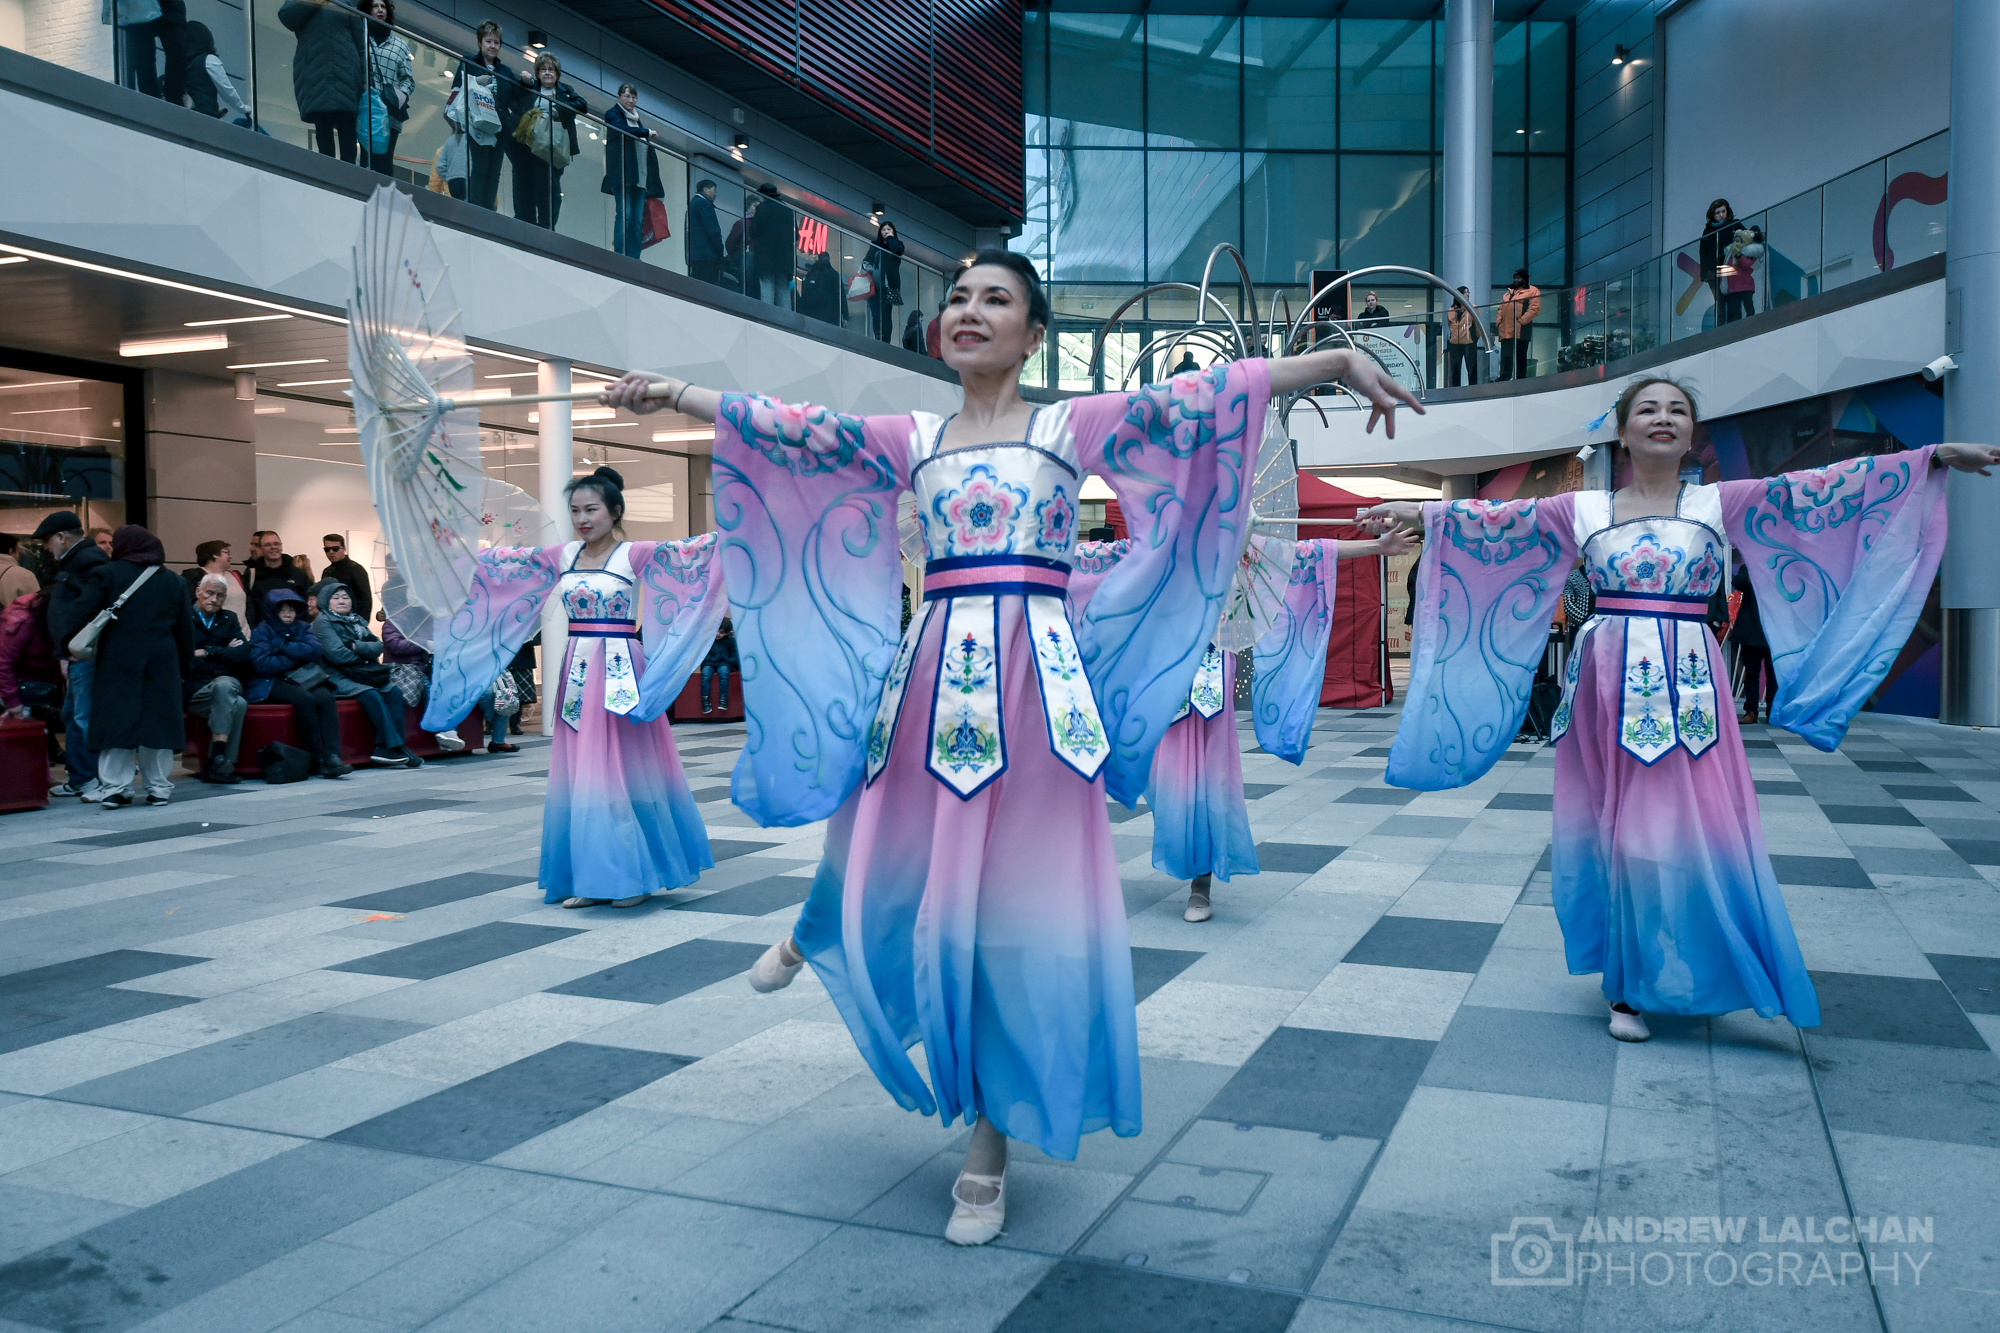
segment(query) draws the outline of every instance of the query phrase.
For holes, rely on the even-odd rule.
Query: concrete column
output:
[[[1448,502],[1452,501],[1477,498],[1478,484],[1477,474],[1444,475],[1441,482],[1442,499]]]
[[[1961,367],[1946,378],[1944,438],[1955,442],[1994,443],[2000,410],[2000,312],[1991,296],[2000,286],[2000,174],[1992,166],[2000,156],[2000,84],[1992,76],[2000,61],[2000,7],[1987,0],[1955,0],[1952,34],[1951,159],[1947,254],[1947,348]],[[1954,725],[2000,726],[2000,561],[2000,478],[1953,472],[1948,481],[1949,540],[1942,562],[1943,631],[1941,721]]]
[[[540,404],[538,429],[539,501],[550,522],[542,540],[549,545],[559,545],[572,539],[564,490],[574,473],[574,446],[571,403],[564,402]],[[552,597],[545,605],[543,617],[541,690],[542,694],[541,728],[544,736],[553,736],[557,717],[555,703],[567,639],[567,620],[559,599]],[[572,390],[570,361],[550,360],[537,363],[538,393],[563,393]]]
[[[1468,286],[1475,303],[1483,306],[1492,300],[1490,265],[1492,252],[1493,0],[1446,0],[1445,97],[1442,276],[1453,286]]]
[[[148,369],[144,381],[147,405],[144,478],[125,477],[128,494],[143,489],[147,525],[161,539],[170,565],[193,564],[196,545],[209,540],[229,541],[239,560],[248,558],[249,535],[259,527],[254,402],[237,398],[234,382],[162,369]],[[318,538],[327,526],[308,532],[284,533],[295,549],[311,553],[318,568]]]

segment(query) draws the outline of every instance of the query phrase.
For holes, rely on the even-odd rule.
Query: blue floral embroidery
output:
[[[1128,539],[1120,539],[1109,543],[1087,542],[1078,544],[1073,555],[1073,566],[1076,572],[1087,574],[1105,573],[1114,568],[1129,550],[1130,544]]]
[[[1534,500],[1501,502],[1477,500],[1451,502],[1445,508],[1441,525],[1444,535],[1453,546],[1487,565],[1506,564],[1541,543],[1543,539],[1536,526]]]
[[[939,491],[932,500],[932,512],[942,529],[946,556],[1005,553],[1011,550],[1014,521],[1025,511],[1029,499],[1026,486],[1002,482],[993,466],[982,463],[969,468],[960,487]]]
[[[1052,496],[1037,503],[1033,509],[1036,527],[1035,544],[1041,550],[1061,552],[1069,548],[1075,530],[1076,512],[1062,485],[1057,485]]]
[[[779,403],[759,395],[724,395],[719,415],[749,445],[769,462],[801,477],[837,471],[853,461],[864,445],[863,419],[834,413],[820,407]]]
[[[1103,748],[1105,743],[1102,730],[1096,716],[1073,701],[1067,710],[1053,718],[1058,740],[1063,747],[1077,753],[1093,753]]]
[[[956,724],[938,735],[935,746],[937,763],[956,771],[975,770],[993,763],[997,757],[999,744],[997,734],[969,711],[962,712]]]
[[[983,644],[974,634],[967,634],[946,659],[939,688],[969,695],[984,688],[992,681],[994,664],[993,648]]]

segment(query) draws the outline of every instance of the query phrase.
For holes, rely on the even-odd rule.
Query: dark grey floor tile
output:
[[[331,966],[329,970],[426,980],[527,950],[581,933],[581,930],[505,922],[493,922]]]
[[[1990,1051],[1828,1037],[1821,1030],[1805,1029],[1807,1047],[1827,1120],[1833,1129],[2000,1148],[2000,1063]]]
[[[1335,803],[1352,804],[1402,806],[1414,800],[1418,792],[1396,788],[1363,787],[1354,789],[1336,798]]]
[[[700,745],[679,748],[678,752],[683,759],[701,757],[719,754],[733,753],[741,747],[734,745]]]
[[[1857,860],[1851,857],[1831,857],[1796,855],[1772,855],[1770,859],[1779,884],[1841,888],[1870,889],[1874,887]]]
[[[1358,752],[1355,757],[1362,758],[1383,758],[1389,755],[1391,747],[1384,745],[1366,748]]]
[[[1259,868],[1261,873],[1314,873],[1339,856],[1346,849],[1339,846],[1269,842],[1256,844]]]
[[[1544,847],[1541,855],[1534,868],[1534,873],[1552,873],[1552,845]]]
[[[1243,1286],[1197,1281],[1148,1272],[1132,1263],[1116,1266],[1064,1259],[1051,1269],[1000,1324],[997,1333],[1121,1333],[1125,1330],[1143,1330],[1147,1333],[1284,1333],[1296,1313],[1300,1298]]]
[[[1956,851],[1934,848],[1912,848],[1860,845],[1852,849],[1857,862],[1865,872],[1893,875],[1912,875],[1969,880],[1979,880],[1979,874]]]
[[[466,809],[479,802],[457,799],[426,797],[346,809],[323,810],[317,813],[333,817],[365,819],[383,818],[444,809]]]
[[[1987,1048],[1977,1028],[1968,1020],[1945,983],[1926,979],[1815,971],[1810,974],[1819,996],[1823,1021],[1816,1034],[1823,1037],[1983,1050]]]
[[[731,794],[731,786],[724,784],[692,790],[691,794],[693,799],[698,803],[704,803],[728,799]]]
[[[1342,961],[1350,963],[1467,973],[1477,973],[1501,928],[1500,924],[1385,915],[1347,953]]]
[[[1110,823],[1119,824],[1150,813],[1150,807],[1143,800],[1135,807],[1130,809],[1115,801],[1111,801],[1107,803]]]
[[[321,1012],[186,1051],[63,1090],[55,1099],[174,1116],[291,1077],[423,1030],[423,1024]]]
[[[1761,795],[1788,796],[1808,796],[1808,790],[1803,783],[1790,781],[1758,779],[1753,782],[1757,793]]]
[[[1962,859],[1971,865],[2000,866],[2000,840],[1945,839],[1947,846]]]
[[[124,949],[99,953],[33,969],[0,975],[0,1005],[19,999],[46,997],[107,986],[209,961],[202,957]]]
[[[747,970],[766,949],[763,945],[704,939],[698,939],[642,956],[550,989],[552,993],[646,1004],[662,1004]]]
[[[1279,1028],[1237,1071],[1201,1114],[1206,1118],[1328,1134],[1387,1139],[1437,1044],[1427,1041],[1284,1026]]]
[[[717,863],[753,852],[762,851],[778,844],[761,841],[711,839],[710,843],[711,853]]]
[[[204,836],[226,836],[230,830],[251,822],[247,816],[240,820],[225,820],[218,814],[216,818],[206,821],[193,821],[142,828],[131,828],[96,834],[87,837],[66,839],[55,850],[82,850],[128,846],[185,837]]]
[[[85,1232],[0,1268],[0,1318],[53,1329],[119,1333],[218,1287],[462,1170],[457,1164],[326,1143],[310,1143]]]
[[[810,877],[777,875],[768,877],[686,902],[674,904],[671,910],[677,910],[759,916],[804,902],[814,883]]]
[[[1246,800],[1256,800],[1282,790],[1289,784],[1281,783],[1251,783],[1247,782],[1243,784],[1244,795]]]
[[[471,1161],[484,1160],[568,1122],[694,1062],[688,1057],[569,1041],[341,1131],[333,1140],[361,1146]]]
[[[1932,771],[1924,764],[1908,760],[1878,759],[1861,759],[1854,761],[1857,768],[1865,772],[1892,773],[1923,773]]]
[[[1821,802],[1819,807],[1830,821],[1837,824],[1896,826],[1920,826],[1920,821],[1901,806],[1844,805]]]
[[[1525,763],[1532,762],[1537,755],[1533,752],[1525,752],[1507,751],[1498,756],[1497,762],[1514,762]]]
[[[1423,1085],[1608,1105],[1612,1095],[1617,1045],[1607,1035],[1607,1019],[1570,1014],[1461,1005],[1422,1078]]]
[[[515,774],[515,776],[526,777],[538,777],[545,778],[549,776],[550,769],[545,768],[540,770],[536,770]]]
[[[1763,739],[1755,739],[1747,737],[1742,740],[1743,747],[1746,751],[1751,750],[1768,751],[1777,752],[1780,746],[1774,741]]]
[[[1975,798],[1955,784],[1923,785],[1885,785],[1884,790],[1894,797],[1905,800],[1940,801],[1968,803],[1977,803]]]
[[[1444,816],[1400,815],[1391,816],[1369,832],[1374,835],[1426,838],[1456,838],[1472,822],[1469,818]]]
[[[489,872],[469,872],[376,892],[326,905],[337,908],[405,914],[506,889],[534,879],[532,872],[527,878]]]
[[[20,1004],[10,999],[0,1002],[0,1055],[139,1017],[196,1003],[197,999],[139,991],[106,988],[62,994]]]
[[[1490,810],[1553,811],[1553,798],[1550,794],[1522,792],[1502,792],[1493,797],[1485,807]]]
[[[1142,1002],[1183,971],[1204,956],[1201,952],[1137,946],[1131,948],[1135,998],[1135,1002]]]
[[[1971,1013],[2000,1014],[2000,959],[1963,955],[1929,954],[1928,958],[1962,1008]]]

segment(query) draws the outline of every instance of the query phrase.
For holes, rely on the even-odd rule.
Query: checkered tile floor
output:
[[[632,912],[544,908],[533,883],[547,749],[277,788],[188,786],[165,810],[77,806],[0,819],[0,1330],[938,1330],[1011,1333],[1632,1328],[1967,1329],[2000,1325],[2000,837],[2000,735],[1866,716],[1835,756],[1755,727],[1749,739],[1770,845],[1827,1018],[1813,1033],[1747,1015],[1656,1022],[1650,1045],[1612,1043],[1595,980],[1565,974],[1546,873],[1553,756],[1521,746],[1474,788],[1419,796],[1382,785],[1393,712],[1324,713],[1302,770],[1252,751],[1244,760],[1265,874],[1216,887],[1214,920],[1184,924],[1179,887],[1149,870],[1150,816],[1114,809],[1134,943],[1147,1128],[1136,1140],[1093,1135],[1073,1165],[1015,1152],[1007,1236],[986,1250],[956,1251],[939,1239],[964,1133],[898,1111],[868,1075],[811,973],[780,995],[754,996],[740,973],[789,927],[820,849],[820,829],[757,830],[725,800],[740,727],[677,731],[721,862],[699,885]]]

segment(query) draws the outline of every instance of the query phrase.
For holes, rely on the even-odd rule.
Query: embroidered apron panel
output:
[[[871,725],[867,747],[866,781],[871,784],[885,768],[893,743],[913,661],[932,613],[934,604],[925,603],[922,614],[913,620],[905,635],[886,681],[876,716]]]
[[[573,639],[570,644],[571,658],[569,668],[564,679],[560,707],[560,717],[573,731],[579,729],[589,665],[598,639]]]
[[[1649,767],[1675,745],[1676,737],[1673,703],[1669,684],[1671,644],[1662,642],[1661,621],[1655,618],[1627,617],[1624,621],[1624,645],[1619,740],[1622,748]]]
[[[1705,625],[1682,622],[1659,622],[1670,626],[1676,642],[1674,676],[1675,720],[1679,742],[1697,758],[1716,742],[1718,735],[1716,690],[1709,653],[1709,638]]]
[[[962,798],[969,798],[1005,772],[1006,756],[999,682],[999,648],[997,599],[988,595],[950,599],[941,645],[926,765],[933,775]]]
[[[1110,751],[1090,685],[1084,671],[1063,600],[1055,596],[1030,596],[1025,598],[1050,746],[1056,756],[1087,780],[1095,779]]]

